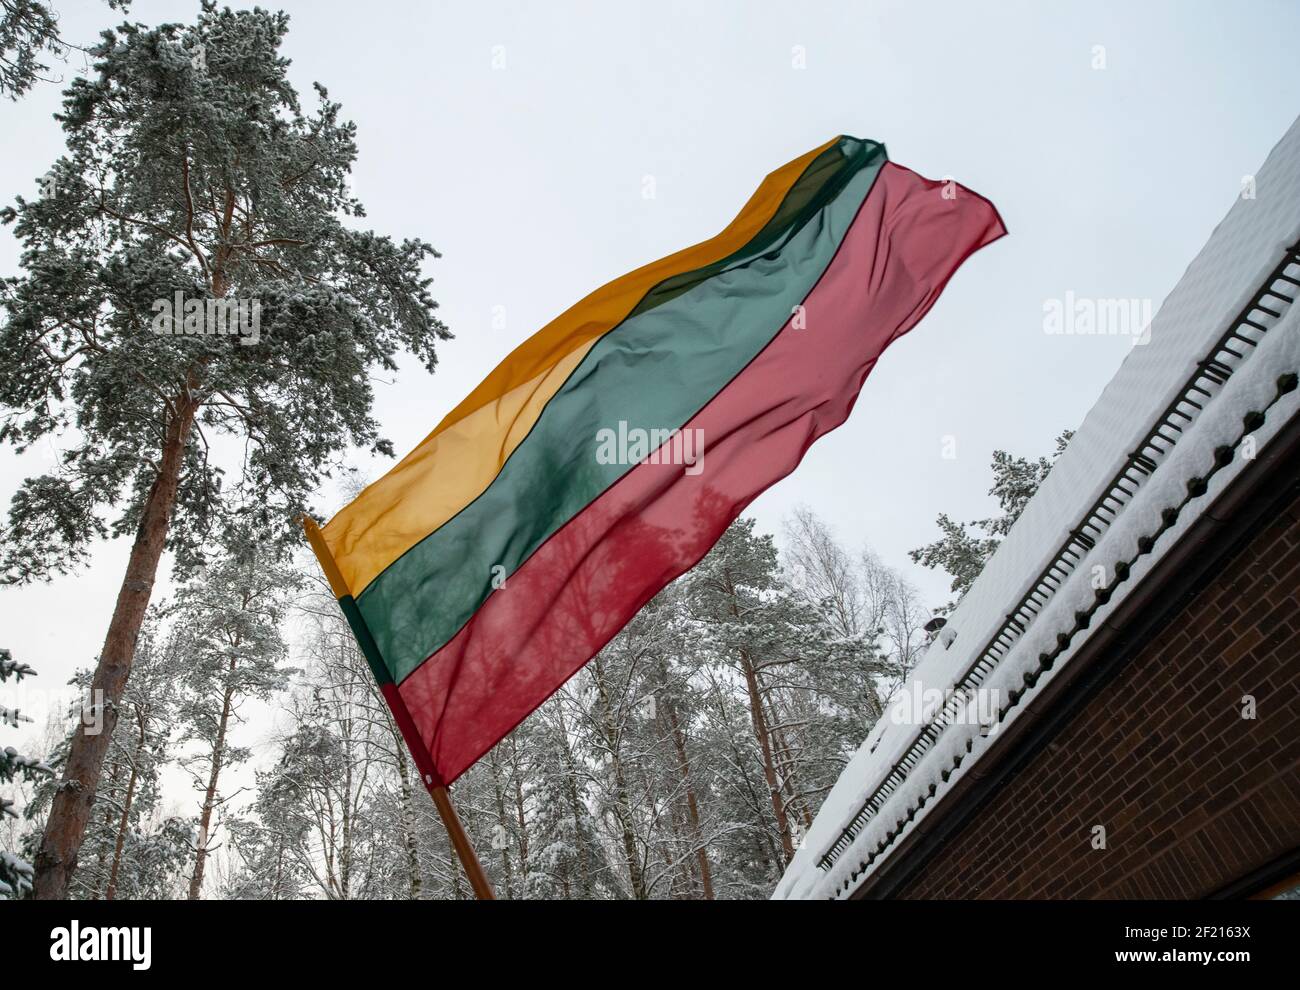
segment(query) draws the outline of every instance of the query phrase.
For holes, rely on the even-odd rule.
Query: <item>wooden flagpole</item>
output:
[[[302,521],[308,541],[357,640],[360,649],[381,687],[381,692],[422,776],[450,838],[451,842],[479,900],[495,900],[493,889],[458,816],[445,785],[434,785],[428,758],[400,695],[394,689],[376,644],[355,602],[348,585],[337,565],[317,523],[305,514]]]
[[[477,898],[481,900],[494,900],[496,895],[458,816],[446,787],[429,785],[428,789],[445,826],[457,855],[469,879]]]

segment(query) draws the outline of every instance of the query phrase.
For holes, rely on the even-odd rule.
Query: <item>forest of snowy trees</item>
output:
[[[763,898],[770,894],[830,787],[927,644],[928,610],[911,584],[867,547],[847,548],[815,513],[803,507],[786,520],[780,543],[743,516],[699,565],[663,591],[587,666],[454,784],[457,806],[500,898]],[[470,887],[356,641],[313,561],[282,564],[252,537],[235,531],[226,553],[149,611],[70,894],[82,898],[388,899],[472,898]],[[991,467],[999,515],[964,525],[940,517],[941,540],[914,553],[948,572],[960,596],[1045,476],[1054,458],[1026,459],[995,451]],[[19,780],[4,844],[14,863],[32,857],[60,763],[80,718],[79,708],[50,729],[49,771]],[[164,770],[170,766],[193,784],[192,801],[163,793]],[[244,731],[244,708],[257,701],[269,730]],[[255,747],[233,743],[237,734],[255,739]]]
[[[742,517],[701,564],[658,596],[583,670],[454,785],[457,805],[501,898],[740,898],[768,896],[831,784],[882,710],[882,701],[920,654],[928,615],[910,585],[870,553],[842,547],[816,515],[804,510],[789,519],[779,555],[776,541]],[[150,610],[71,890],[79,898],[469,898],[471,892],[398,732],[338,607],[306,561],[297,572],[262,559],[248,542]],[[27,821],[11,834],[30,857],[54,778],[27,786]],[[267,703],[274,730],[243,731],[242,709],[254,699]],[[161,780],[169,765],[193,780],[194,800],[165,795]],[[243,763],[252,766],[249,785],[229,783]],[[66,746],[59,744],[48,759],[56,772]],[[240,735],[257,739],[252,749],[231,742]]]

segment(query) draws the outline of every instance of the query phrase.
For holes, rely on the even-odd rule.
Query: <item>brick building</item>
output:
[[[1281,498],[1222,544],[1206,539],[1184,565],[1204,568],[1199,581],[1143,608],[1164,611],[1154,628],[1122,627],[1095,648],[1097,669],[1049,714],[1056,727],[1001,755],[1003,769],[959,805],[955,794],[943,842],[930,842],[926,856],[897,864],[900,870],[886,890],[901,897],[1193,898],[1254,893],[1300,871],[1300,662],[1300,490],[1293,475]],[[1094,823],[1105,823],[1110,833],[1104,851],[1080,840]],[[1245,696],[1255,697],[1257,720],[1243,719],[1238,711]],[[1300,451],[1292,450],[1290,467],[1300,466]]]
[[[1300,886],[1300,388],[1300,126],[1296,122],[1256,174],[1255,198],[1238,199],[1165,302],[983,572],[938,634],[907,685],[840,777],[775,894],[780,898],[1177,898],[1295,896]]]

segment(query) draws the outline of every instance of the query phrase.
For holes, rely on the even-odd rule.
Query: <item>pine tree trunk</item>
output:
[[[138,777],[138,767],[147,737],[144,718],[139,719],[139,732],[116,838],[112,863],[105,897],[106,901],[115,899],[116,891],[124,848],[125,838],[128,828],[130,811],[132,806]]]
[[[799,790],[796,760],[783,729],[773,729],[773,735],[777,744],[777,761],[782,777],[787,800],[786,805],[798,818],[802,819],[805,830],[811,828],[813,816],[807,802]],[[778,713],[773,712],[771,717],[776,718]]]
[[[667,861],[666,867],[670,868],[676,863],[689,898],[694,899],[702,897],[702,885],[698,870],[698,861],[696,857],[690,856],[682,857],[678,855],[680,848],[694,844],[694,836],[690,828],[689,818],[682,803],[674,801],[671,814],[672,830],[672,842],[667,851],[675,858]]]
[[[192,875],[188,896],[189,900],[196,900],[200,897],[207,852],[207,843],[219,777],[224,755],[224,748],[232,701],[233,687],[228,686],[224,693],[217,737],[212,751],[210,775],[201,816],[194,871]],[[233,672],[237,661],[233,656],[228,669]]]
[[[674,704],[669,699],[665,705],[678,762],[680,775],[685,787],[688,818],[693,840],[697,847],[696,855],[704,900],[714,900],[714,895],[711,871],[707,853],[703,841],[697,797],[692,782],[684,735],[681,730]]]
[[[749,698],[752,727],[761,751],[764,775],[770,794],[786,865],[793,859],[794,847],[774,762],[769,731],[763,710],[762,699],[756,669],[747,649],[741,647],[738,652]],[[740,614],[737,605],[735,587],[728,577],[726,590],[733,619],[739,620]]]
[[[749,695],[752,725],[762,754],[764,776],[770,791],[772,805],[781,841],[781,846],[787,866],[793,858],[794,847],[774,763],[770,735],[764,713],[756,672],[747,651],[742,649],[740,653],[743,672]]]
[[[139,527],[92,683],[92,705],[102,700],[102,726],[83,726],[73,738],[60,786],[54,798],[34,866],[33,896],[38,899],[65,899],[96,795],[104,761],[118,718],[118,705],[129,676],[139,632],[150,600],[175,503],[184,456],[197,404],[186,395],[176,403],[176,413],[167,424],[159,471],[144,504]]]
[[[762,802],[760,793],[747,771],[748,760],[741,752],[736,739],[738,729],[733,730],[734,723],[727,708],[727,702],[715,680],[712,693],[714,706],[717,710],[720,723],[727,728],[726,736],[733,763],[737,767],[743,787],[755,812],[760,813]],[[779,882],[783,868],[775,865],[779,854],[771,841],[770,829],[762,828],[761,834],[754,837],[756,857],[766,872],[775,869],[774,882]]]

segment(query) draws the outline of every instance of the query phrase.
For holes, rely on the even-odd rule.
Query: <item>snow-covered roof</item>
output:
[[[1155,315],[1145,342],[1134,346],[1014,526],[831,791],[775,892],[775,898],[843,898],[857,888],[937,804],[1079,650],[1084,642],[1248,463],[1250,443],[1259,451],[1300,408],[1294,373],[1300,370],[1300,307],[1289,304],[1300,283],[1300,126],[1297,119],[1256,174],[1254,198],[1239,197]],[[992,731],[978,723],[992,711]],[[1106,589],[1097,591],[1097,574],[1105,575]]]

